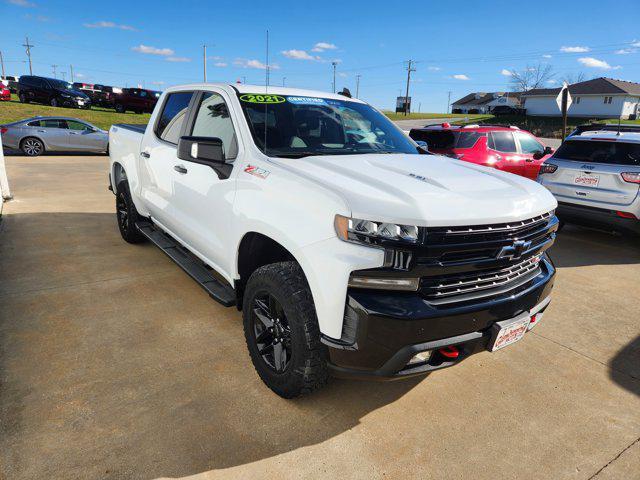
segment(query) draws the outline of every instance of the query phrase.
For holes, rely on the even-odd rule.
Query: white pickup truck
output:
[[[555,199],[544,187],[525,178],[426,152],[379,112],[364,102],[344,95],[284,88],[204,83],[175,87],[163,92],[147,126],[115,125],[110,129],[110,189],[115,193],[118,226],[126,242],[153,241],[221,304],[242,310],[245,336],[251,359],[261,379],[276,393],[288,399],[324,385],[330,374],[371,379],[396,379],[455,365],[476,351],[498,349],[517,341],[538,322],[549,302],[555,271],[545,251],[553,244],[558,225]]]

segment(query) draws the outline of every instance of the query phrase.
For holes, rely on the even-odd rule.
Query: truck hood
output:
[[[381,221],[422,226],[447,226],[476,225],[523,220],[555,209],[558,203],[547,189],[531,180],[511,174],[438,155],[384,154],[364,154],[357,155],[313,156],[296,159],[271,158],[271,160],[286,169],[334,191],[346,201],[353,217]]]

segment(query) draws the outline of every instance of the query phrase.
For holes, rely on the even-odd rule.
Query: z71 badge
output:
[[[249,164],[245,167],[244,172],[255,176],[264,179],[266,179],[270,173],[268,170],[254,166]]]

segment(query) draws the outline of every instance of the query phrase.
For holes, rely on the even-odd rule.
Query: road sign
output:
[[[562,112],[563,111],[562,104],[562,99],[564,91],[566,90],[567,99],[567,103],[566,108],[568,110],[572,103],[572,98],[568,90],[568,86],[566,82],[564,82],[562,87],[557,97],[556,98],[556,102],[560,111]]]

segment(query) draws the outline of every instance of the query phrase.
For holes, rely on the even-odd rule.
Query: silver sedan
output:
[[[0,132],[2,140],[2,144],[8,148],[21,150],[26,156],[37,156],[47,151],[108,152],[108,132],[100,129],[83,120],[63,117],[34,117],[28,119],[0,126]]]

